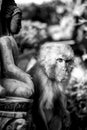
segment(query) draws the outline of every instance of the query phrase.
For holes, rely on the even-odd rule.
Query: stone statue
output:
[[[19,9],[14,1],[15,0],[7,0],[9,1],[2,0],[1,6],[0,17],[0,25],[1,23],[0,30],[1,28],[0,33],[1,37],[0,38],[0,50],[1,56],[0,60],[1,68],[1,73],[0,80],[1,78],[0,91],[0,96],[3,96],[3,94],[7,95],[24,97],[28,98],[32,95],[33,91],[33,84],[31,80],[31,77],[20,69],[21,68],[18,68],[16,63],[17,61],[18,54],[18,50],[17,45],[12,35],[9,34],[15,34],[19,32],[20,31],[21,23],[21,10]],[[4,22],[4,26],[3,24]]]
[[[0,96],[15,96],[29,98],[31,96],[32,96],[34,90],[33,89],[33,84],[31,78],[28,74],[24,72],[19,68],[18,68],[16,64],[18,53],[18,49],[15,41],[12,36],[4,36],[0,38],[0,47],[1,59],[0,57],[1,61],[1,81],[0,92]]]
[[[30,75],[21,70],[17,65],[18,49],[16,42],[13,36],[13,35],[18,33],[20,31],[21,25],[21,11],[17,6],[17,5],[14,0],[0,0],[0,98],[1,96],[0,101],[0,130],[4,130],[2,129],[9,130],[15,130],[13,129],[20,130],[25,130],[27,126],[26,125],[26,119],[28,119],[27,114],[28,109],[27,111],[25,108],[29,108],[30,111],[29,105],[30,106],[28,103],[32,104],[30,99],[29,99],[32,95],[34,91],[34,87]],[[27,105],[24,105],[25,104]]]

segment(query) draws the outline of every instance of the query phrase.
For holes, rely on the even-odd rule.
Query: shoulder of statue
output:
[[[13,36],[8,36],[9,41],[10,40],[9,44],[10,42],[12,49],[18,51],[18,48],[17,43]]]
[[[0,39],[0,46],[4,48],[10,48],[8,49],[11,50],[14,56],[16,57],[20,54],[17,53],[19,53],[16,41],[15,40],[12,36],[2,36]],[[6,47],[6,46],[7,46],[8,47]]]

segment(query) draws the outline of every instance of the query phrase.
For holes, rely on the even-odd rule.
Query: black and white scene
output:
[[[0,130],[87,130],[87,42],[87,0],[0,0]]]

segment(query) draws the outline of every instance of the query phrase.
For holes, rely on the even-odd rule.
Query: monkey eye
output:
[[[57,61],[62,62],[65,60],[61,58],[58,58]]]

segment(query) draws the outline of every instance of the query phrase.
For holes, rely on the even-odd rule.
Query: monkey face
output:
[[[72,48],[68,45],[66,44],[58,43],[52,42],[54,43],[46,43],[41,47],[39,55],[38,60],[40,64],[43,68],[45,72],[45,73],[48,77],[50,79],[54,80],[58,82],[66,81],[69,78],[71,70],[72,70],[74,55]]]
[[[67,59],[63,57],[59,57],[56,61],[56,64],[54,72],[55,72],[55,77],[56,81],[61,82],[67,82],[68,78],[69,79],[71,72],[71,71],[73,67],[73,60],[71,59]]]

